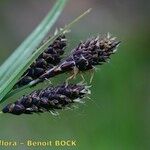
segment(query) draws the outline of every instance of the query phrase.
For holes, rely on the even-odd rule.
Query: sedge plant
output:
[[[67,57],[63,56],[67,43],[66,33],[68,29],[77,22],[83,17],[91,11],[91,9],[89,9],[63,28],[59,30],[52,36],[45,41],[41,44],[40,44],[48,33],[53,25],[56,21],[61,13],[67,1],[68,0],[64,0],[60,1],[58,0],[52,9],[40,24],[14,52],[4,63],[0,68],[0,102],[7,100],[11,96],[25,89],[30,88],[34,89],[35,85],[48,80],[58,75],[65,73],[71,73],[62,84],[56,86],[52,85],[48,86],[43,89],[35,90],[27,95],[23,96],[18,100],[13,103],[11,103],[4,107],[1,112],[4,113],[9,113],[17,115],[50,112],[57,115],[56,110],[60,109],[64,109],[70,107],[75,103],[84,103],[83,99],[87,98],[90,93],[91,93],[89,88],[90,86],[85,83],[77,83],[71,84],[69,79],[74,79],[79,73],[82,77],[82,73],[89,71],[94,72],[96,66],[102,65],[110,59],[111,55],[115,53],[120,42],[115,37],[111,37],[109,34],[103,37],[96,36],[98,37],[89,38],[83,42],[81,42],[69,53]],[[7,69],[11,67],[11,69]],[[91,79],[92,82],[92,76]]]

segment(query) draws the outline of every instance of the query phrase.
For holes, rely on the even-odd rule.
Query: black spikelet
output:
[[[27,84],[33,80],[37,79],[38,78],[43,74],[47,71],[46,70],[50,69],[54,66],[59,64],[61,59],[61,57],[64,53],[64,50],[67,44],[67,40],[64,34],[60,36],[50,45],[48,47],[36,60],[23,75],[19,81],[15,86],[15,88],[18,87],[20,87]]]
[[[50,78],[54,76],[65,72],[74,70],[75,67],[78,71],[84,71],[92,69],[97,65],[101,65],[105,62],[106,62],[110,59],[110,55],[115,53],[120,41],[116,41],[116,38],[113,37],[113,38],[108,35],[107,37],[101,38],[98,37],[90,39],[84,42],[81,42],[72,52],[67,58],[56,67],[53,68],[49,70],[45,73],[39,77],[41,81],[38,82],[40,82],[46,78]]]
[[[71,105],[73,103],[78,102],[82,102],[82,100],[87,94],[91,94],[90,93],[89,87],[83,84],[71,84],[67,85],[63,84],[56,87],[49,87],[43,90],[41,90],[35,91],[30,94],[26,96],[24,96],[14,103],[9,104],[5,107],[3,108],[2,112],[5,113],[9,113],[17,115],[24,114],[22,113],[27,114],[38,113],[47,111],[49,112],[53,111],[57,109],[62,109],[66,107]]]

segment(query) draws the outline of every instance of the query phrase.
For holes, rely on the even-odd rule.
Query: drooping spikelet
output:
[[[73,103],[77,102],[81,102],[84,97],[86,97],[87,94],[91,94],[90,93],[89,87],[83,84],[73,84],[65,85],[67,84],[63,84],[56,87],[49,87],[43,90],[35,91],[30,94],[26,96],[24,96],[14,103],[9,104],[5,107],[3,108],[2,112],[5,113],[9,113],[17,115],[24,114],[22,113],[27,114],[38,113],[42,112],[49,111],[49,112],[54,111],[58,109],[62,109],[65,108]]]
[[[38,78],[43,74],[47,71],[46,70],[50,69],[54,66],[58,65],[60,63],[61,57],[64,53],[64,50],[67,44],[67,41],[65,35],[63,35],[65,34],[61,35],[51,44],[48,47],[35,61],[23,75],[19,81],[15,86],[16,87],[20,87],[27,84],[33,80],[37,79]]]
[[[82,71],[80,72],[92,69],[97,65],[101,65],[105,62],[106,62],[110,59],[110,55],[115,53],[120,41],[117,41],[115,37],[111,38],[108,34],[107,37],[101,38],[98,37],[90,39],[84,42],[81,42],[72,52],[66,59],[57,66],[51,69],[50,69],[45,73],[38,78],[40,79],[35,82],[40,82],[46,78],[50,78],[59,74],[70,71],[76,70],[77,72]]]

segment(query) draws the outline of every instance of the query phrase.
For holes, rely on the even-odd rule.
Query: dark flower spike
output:
[[[57,115],[56,111],[54,110],[63,109],[69,107],[73,104],[76,103],[80,103],[84,102],[81,100],[86,97],[89,93],[90,94],[89,86],[87,86],[83,84],[70,84],[66,86],[66,84],[63,84],[56,87],[51,86],[43,90],[41,90],[35,91],[30,94],[26,96],[24,96],[17,101],[13,103],[9,104],[3,108],[2,112],[5,113],[9,113],[17,115],[25,114],[29,114],[46,112],[50,112],[55,115]]]
[[[110,37],[109,33],[106,37],[102,38],[99,37],[99,36],[95,38],[89,39],[87,41],[83,42],[80,43],[72,52],[70,56],[69,56],[62,62],[57,66],[53,68],[48,70],[47,72],[42,75],[35,81],[33,81],[33,84],[35,84],[39,82],[41,82],[47,78],[50,78],[62,73],[70,71],[72,71],[73,75],[67,79],[75,78],[74,77],[80,72],[81,72],[94,69],[96,65],[101,65],[109,60],[111,55],[115,53],[120,42],[121,41],[117,41],[115,37]]]
[[[51,44],[48,47],[35,61],[30,67],[23,75],[16,85],[15,84],[15,88],[20,87],[29,83],[34,80],[38,78],[48,70],[59,64],[61,60],[61,57],[64,53],[64,49],[65,49],[67,44],[67,40],[64,34],[62,34]],[[55,33],[56,34],[57,30]]]

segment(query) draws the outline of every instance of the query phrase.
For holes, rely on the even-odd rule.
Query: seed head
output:
[[[63,84],[56,87],[51,86],[43,90],[41,90],[35,91],[30,94],[26,96],[24,96],[15,102],[10,104],[9,104],[3,108],[2,112],[5,113],[9,113],[17,115],[24,114],[22,113],[27,114],[38,113],[48,111],[53,111],[57,109],[62,109],[72,104],[77,102],[81,102],[83,98],[85,98],[87,94],[91,94],[90,93],[89,87],[83,84],[71,84],[67,85]]]
[[[65,35],[63,35],[65,34],[61,35],[51,44],[48,47],[35,61],[23,75],[16,85],[15,84],[15,88],[18,87],[20,87],[27,84],[33,80],[37,79],[38,78],[43,74],[47,71],[46,70],[50,69],[54,66],[59,64],[61,59],[61,57],[64,53],[64,50],[67,44],[66,42],[67,42]]]
[[[106,62],[110,59],[110,55],[114,54],[115,53],[120,42],[121,41],[117,41],[115,37],[112,37],[112,38],[108,35],[107,37],[101,38],[98,37],[89,39],[87,41],[83,42],[80,43],[72,52],[67,58],[56,67],[53,68],[49,70],[38,78],[42,79],[53,77],[53,76],[69,71],[71,71],[76,67],[80,72],[92,69],[97,65],[101,65],[105,62]]]

